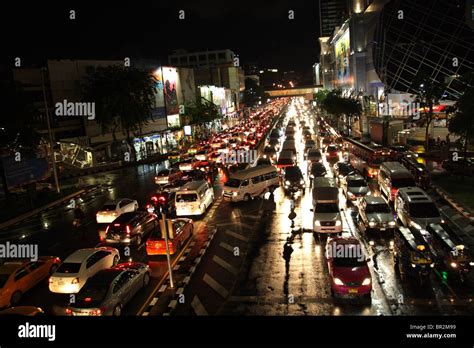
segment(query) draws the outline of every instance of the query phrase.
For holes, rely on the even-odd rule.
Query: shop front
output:
[[[181,129],[174,131],[169,131],[171,130],[151,134],[140,137],[134,138],[134,145],[136,153],[137,160],[141,160],[149,157],[167,153],[175,150],[179,149],[182,142],[184,138],[184,131]]]

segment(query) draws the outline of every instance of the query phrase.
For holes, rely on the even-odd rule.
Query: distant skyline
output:
[[[142,1],[125,3],[106,1],[96,2],[80,1],[45,5],[33,2],[27,6],[20,3],[7,4],[8,9],[2,11],[0,24],[4,38],[2,58],[8,65],[16,57],[21,57],[25,66],[48,59],[60,58],[83,59],[120,59],[124,57],[138,57],[158,59],[165,63],[168,53],[175,49],[199,48],[204,49],[229,48],[239,55],[241,63],[254,62],[263,67],[273,67],[283,70],[294,70],[303,75],[310,74],[312,64],[318,60],[319,10],[317,1],[293,1],[289,0],[224,2],[216,0],[194,1],[190,0],[146,2]],[[69,19],[69,10],[75,10],[76,20]],[[179,10],[184,10],[185,20],[178,19]],[[290,10],[294,11],[294,19],[288,19]]]

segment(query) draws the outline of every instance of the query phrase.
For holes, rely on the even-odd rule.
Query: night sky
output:
[[[63,1],[53,5],[48,2],[16,2],[3,8],[0,15],[3,51],[2,60],[13,61],[13,57],[21,56],[23,65],[36,63],[48,58],[110,58],[137,57],[161,59],[164,63],[169,52],[178,48],[212,49],[229,48],[239,55],[241,63],[254,62],[263,67],[273,67],[286,70],[296,70],[301,73],[311,75],[311,66],[317,59],[319,51],[317,39],[319,34],[319,11],[317,1],[268,0],[238,1],[195,0],[167,1],[102,1]],[[72,9],[76,11],[76,20],[70,20],[68,12]],[[295,10],[295,20],[288,20],[288,10]],[[178,10],[185,10],[185,20],[178,19]]]

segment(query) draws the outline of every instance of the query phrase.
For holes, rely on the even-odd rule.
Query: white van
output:
[[[277,170],[273,165],[262,165],[260,166],[254,167],[240,171],[230,176],[230,179],[225,184],[223,190],[223,196],[224,200],[237,201],[248,201],[253,197],[258,196],[266,192],[273,192],[279,185],[279,178]]]
[[[204,214],[207,209],[212,203],[214,200],[214,191],[207,181],[200,180],[202,181],[192,181],[187,183],[176,192],[175,200],[176,210],[176,215],[179,216],[200,215]]]

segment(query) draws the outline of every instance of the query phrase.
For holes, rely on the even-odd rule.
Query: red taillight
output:
[[[158,201],[158,197],[156,196],[152,196],[151,199],[152,201],[157,202]]]
[[[72,314],[72,310],[70,308],[66,308],[65,312],[67,315],[71,315]]]
[[[130,227],[128,224],[126,227],[126,233],[129,234],[131,233]]]
[[[166,198],[164,196],[160,196],[159,198],[159,202],[164,203],[166,202]]]
[[[398,191],[398,189],[396,188],[391,188],[391,194],[393,199],[396,195]]]
[[[53,279],[50,277],[48,280],[48,281],[50,284],[53,283]]]

